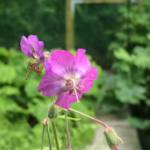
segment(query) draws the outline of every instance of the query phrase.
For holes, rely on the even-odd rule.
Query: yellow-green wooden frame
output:
[[[66,48],[69,50],[73,48],[74,48],[74,16],[76,5],[81,4],[102,4],[106,3],[107,4],[111,4],[115,3],[118,4],[123,3],[127,3],[128,0],[66,0]]]

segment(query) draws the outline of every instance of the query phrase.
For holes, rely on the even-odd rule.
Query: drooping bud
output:
[[[37,59],[33,58],[35,59],[32,58],[28,64],[28,73],[31,72],[29,73],[33,72],[36,72],[37,74],[41,74],[43,69],[43,65],[44,61],[46,61],[48,58],[50,53],[46,51],[45,53],[44,51],[44,57],[40,58],[42,59]]]
[[[47,126],[49,121],[48,118],[45,118],[42,123],[43,123],[43,125]]]
[[[34,63],[36,64],[32,63],[34,64],[29,64],[29,69],[37,73],[38,74],[40,74],[42,72],[43,66],[39,64]]]
[[[122,144],[123,142],[121,138],[120,138],[112,127],[107,127],[104,132],[104,134],[106,138],[107,143],[111,150],[119,150],[118,144],[121,142]]]
[[[43,66],[41,64],[35,63],[28,63],[27,73],[26,74],[25,79],[27,80],[30,76],[32,72],[36,72],[37,74],[41,74],[42,70],[43,70]]]
[[[49,119],[53,119],[57,117],[58,113],[58,112],[56,107],[58,106],[53,105],[51,106],[50,107],[48,111],[48,115]]]

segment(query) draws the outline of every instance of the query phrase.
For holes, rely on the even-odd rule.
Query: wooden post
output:
[[[69,50],[73,48],[74,48],[74,3],[72,3],[72,0],[66,0],[66,46],[67,50]]]

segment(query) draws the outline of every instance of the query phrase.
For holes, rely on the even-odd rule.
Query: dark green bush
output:
[[[137,122],[141,122],[141,128],[145,128],[149,127],[149,123],[150,103],[150,97],[149,93],[150,85],[149,87],[150,80],[149,75],[150,77],[150,36],[149,38],[150,32],[150,21],[149,11],[150,5],[148,1],[146,1],[140,4],[131,6],[130,11],[125,8],[121,8],[120,11],[124,17],[120,18],[122,23],[117,32],[115,33],[116,37],[114,41],[109,45],[110,55],[113,63],[110,71],[106,71],[106,72],[103,76],[103,81],[100,90],[105,91],[103,99],[101,99],[100,104],[102,108],[105,112],[116,111],[120,108],[125,111],[130,108],[131,113],[134,117],[132,121],[130,120],[132,124],[137,125],[133,121]],[[140,124],[137,124],[138,129]],[[136,116],[137,121],[134,120]],[[128,24],[125,22],[128,21]]]
[[[40,38],[44,40],[49,47],[50,48],[60,47],[64,47],[65,29],[65,9],[64,0],[61,0],[61,2],[57,0],[51,0],[53,1],[45,0],[31,0],[33,1],[28,0],[24,1],[20,0],[14,0],[12,1],[7,0],[0,2],[0,21],[1,19],[0,26],[1,32],[0,42],[0,46],[11,47],[17,47],[18,49],[18,42],[21,36],[24,35],[33,34],[37,34]]]

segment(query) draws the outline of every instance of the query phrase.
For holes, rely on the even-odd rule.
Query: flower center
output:
[[[65,89],[64,87],[65,91],[69,91],[70,94],[74,94],[76,97],[77,101],[79,101],[78,94],[79,88],[78,87],[78,83],[79,79],[74,76],[70,75],[71,76],[67,76],[69,77],[65,79]]]
[[[75,81],[70,79],[69,79],[65,81],[65,86],[66,90],[71,92],[72,90],[73,92],[73,88],[74,89],[76,85],[75,86]]]

